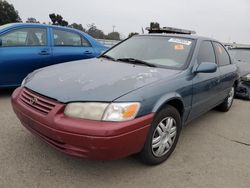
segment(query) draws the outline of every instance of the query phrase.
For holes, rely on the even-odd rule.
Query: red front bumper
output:
[[[150,125],[153,119],[154,113],[126,122],[105,122],[70,118],[65,116],[63,112],[64,112],[65,105],[46,98],[27,89],[17,88],[12,95],[12,105],[15,112],[23,125],[33,133],[41,138],[49,144],[59,150],[70,155],[86,158],[97,160],[110,160],[128,156],[135,153],[140,152],[145,142]],[[27,97],[27,101],[34,96],[39,101],[43,101],[42,106],[35,108],[32,107],[33,103],[25,103],[23,99]],[[24,93],[25,89],[28,93]]]

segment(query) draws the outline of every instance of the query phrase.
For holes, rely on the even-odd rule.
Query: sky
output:
[[[10,3],[14,5],[23,21],[25,21],[29,17],[33,17],[42,22],[49,22],[50,20],[48,14],[53,13],[62,15],[67,22],[71,23],[75,22],[80,23],[86,28],[88,24],[95,23],[95,25],[106,33],[112,32],[114,26],[115,26],[114,30],[120,32],[124,38],[131,32],[136,32],[141,33],[143,28],[149,26],[150,22],[159,22],[162,27],[164,26],[195,30],[198,35],[210,37],[214,38],[223,42],[235,42],[245,44],[250,44],[250,26],[249,22],[250,14],[250,0],[161,0],[65,0],[6,0]]]

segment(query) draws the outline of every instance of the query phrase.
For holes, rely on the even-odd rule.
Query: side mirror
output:
[[[216,63],[208,62],[202,62],[196,69],[195,71],[194,69],[194,73],[212,73],[216,72],[216,71],[218,67]]]

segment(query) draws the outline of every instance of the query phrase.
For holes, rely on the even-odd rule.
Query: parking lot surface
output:
[[[71,187],[93,187],[97,188],[124,187],[168,187],[175,188],[184,187],[188,188],[203,187],[209,187],[218,188],[225,187],[229,188],[250,187],[250,101],[235,100],[231,110],[227,113],[212,111],[199,118],[183,129],[177,148],[168,161],[160,165],[152,167],[146,166],[139,161],[136,157],[130,157],[114,161],[105,162],[97,161],[91,161],[70,157],[55,150],[27,131],[19,122],[12,110],[10,100],[11,91],[7,90],[0,90],[0,187]]]

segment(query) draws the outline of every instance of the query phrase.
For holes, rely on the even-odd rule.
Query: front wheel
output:
[[[169,105],[168,105],[158,113],[157,114],[152,124],[145,144],[143,149],[140,154],[142,161],[147,164],[151,165],[155,165],[163,162],[164,161],[171,155],[175,148],[180,134],[181,128],[181,118],[179,112],[173,107]]]
[[[231,87],[230,91],[227,97],[223,102],[224,103],[222,103],[216,108],[219,110],[223,112],[225,112],[229,111],[233,103],[234,98],[235,94],[235,88],[233,87]]]

